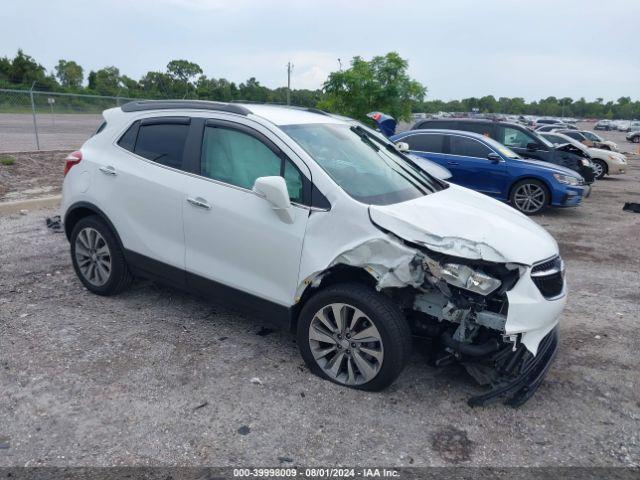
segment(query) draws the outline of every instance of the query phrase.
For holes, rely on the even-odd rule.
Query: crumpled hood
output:
[[[450,184],[448,188],[416,199],[396,204],[383,206],[373,205],[369,206],[370,216],[373,223],[407,241],[422,245],[433,251],[469,259],[481,259],[492,262],[505,263],[511,262],[530,265],[558,254],[558,246],[553,237],[544,229],[524,215],[509,206],[484,195],[462,187]]]

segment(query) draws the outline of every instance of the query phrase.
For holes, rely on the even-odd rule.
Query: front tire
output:
[[[129,270],[118,242],[110,227],[98,216],[93,215],[80,219],[73,229],[70,238],[72,263],[77,276],[88,290],[98,295],[109,296],[118,294],[131,285],[133,277]]]
[[[540,181],[533,179],[526,179],[516,183],[511,190],[510,199],[511,205],[518,210],[526,215],[535,215],[540,213],[546,209],[550,202],[551,198],[548,188]]]
[[[635,143],[640,143],[640,136],[636,136],[632,138],[632,142]]]
[[[595,176],[597,180],[604,178],[607,172],[607,166],[605,162],[599,159],[594,159],[593,162],[595,169]]]
[[[398,377],[410,357],[412,342],[409,326],[404,316],[396,304],[383,294],[361,284],[347,283],[330,286],[314,295],[306,304],[301,311],[297,329],[297,341],[302,356],[310,370],[317,375],[333,382],[353,388],[372,391],[378,391],[387,387]]]

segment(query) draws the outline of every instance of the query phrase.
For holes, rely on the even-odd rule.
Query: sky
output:
[[[488,95],[524,98],[529,101],[550,96],[613,100],[623,96],[640,97],[640,56],[639,52],[640,0],[471,0],[225,0],[4,0],[1,11],[0,56],[13,56],[20,47],[51,72],[59,59],[76,60],[86,72],[114,64],[122,74],[138,79],[149,70],[163,71],[171,59],[185,59],[198,63],[209,77],[223,77],[239,83],[253,76],[270,88],[286,85],[286,62],[293,62],[292,88],[320,88],[330,72],[339,69],[339,58],[344,69],[356,54],[367,59],[395,50],[409,62],[409,74],[427,87],[427,99],[449,100]]]

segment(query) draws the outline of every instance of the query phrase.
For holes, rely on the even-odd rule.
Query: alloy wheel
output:
[[[546,194],[544,190],[541,186],[534,184],[521,184],[514,193],[514,203],[519,210],[525,213],[534,213],[543,208],[546,202]]]
[[[314,316],[309,326],[309,343],[312,354],[316,362],[328,376],[340,383],[348,385],[358,385],[369,382],[378,374],[381,369],[384,355],[382,339],[380,333],[369,317],[356,307],[343,303],[332,303],[320,309]]]
[[[95,229],[90,227],[86,227],[79,232],[75,241],[75,256],[78,268],[85,279],[94,286],[102,286],[110,279],[112,268],[111,254],[108,246],[102,235]]]
[[[601,179],[605,174],[603,165],[598,161],[594,161],[593,164],[595,172],[596,178]]]

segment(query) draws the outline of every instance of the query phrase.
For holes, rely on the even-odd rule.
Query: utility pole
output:
[[[293,68],[293,64],[289,61],[287,64],[287,97],[286,95],[287,100],[287,104],[289,107],[290,103],[290,99],[291,83],[291,72]]]

